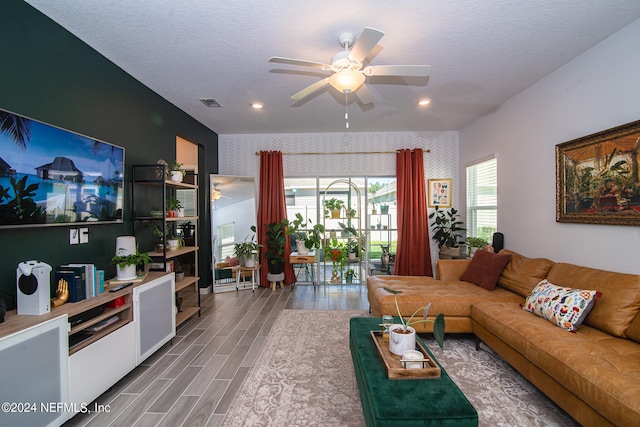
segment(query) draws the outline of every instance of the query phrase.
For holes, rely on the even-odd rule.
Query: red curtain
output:
[[[418,148],[413,150],[405,149],[399,151],[396,156],[397,190],[397,212],[398,240],[396,253],[395,270],[395,275],[422,276],[433,276],[430,249],[429,232],[428,228],[426,194],[423,154],[423,150]]]
[[[257,218],[257,230],[258,242],[264,246],[260,253],[260,284],[264,287],[268,287],[267,277],[268,269],[268,261],[265,256],[266,224],[268,224],[281,221],[287,217],[284,187],[284,178],[282,156],[281,151],[260,151],[260,166],[259,189],[258,198],[259,198]],[[289,240],[287,240],[284,257],[285,257],[285,283],[290,284],[294,282],[294,276],[293,267],[288,261],[291,250]]]

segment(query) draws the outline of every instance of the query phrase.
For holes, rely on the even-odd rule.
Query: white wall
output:
[[[458,174],[458,132],[427,132],[421,133],[403,132],[391,133],[328,133],[306,134],[263,134],[219,135],[219,174],[254,176],[259,182],[259,157],[254,153],[264,150],[279,150],[285,152],[350,152],[355,153],[350,155],[283,155],[283,164],[285,177],[346,176],[396,176],[395,154],[357,154],[372,151],[392,151],[405,148],[419,148],[431,150],[425,157],[425,180],[432,178],[454,178],[453,189],[453,204],[457,206],[459,186],[455,179]],[[430,241],[433,261],[437,258],[437,246]]]
[[[498,230],[505,234],[505,247],[527,256],[548,258],[554,260],[622,272],[640,273],[640,227],[555,223],[555,145],[564,142],[640,119],[640,19],[623,29],[503,104],[493,113],[478,120],[460,131],[460,182],[464,183],[464,165],[495,153],[498,160]],[[460,205],[464,206],[464,194]]]

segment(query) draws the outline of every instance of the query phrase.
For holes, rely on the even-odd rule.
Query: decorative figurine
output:
[[[51,300],[51,306],[52,308],[61,306],[67,302],[69,297],[68,282],[63,279],[59,279],[56,294],[56,298]]]

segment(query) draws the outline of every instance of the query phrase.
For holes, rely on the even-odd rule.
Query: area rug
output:
[[[283,310],[276,320],[261,350],[223,420],[222,426],[365,426],[349,347],[349,318],[354,317],[366,317],[371,316],[365,311]],[[445,339],[445,350],[442,351],[427,340],[427,344],[445,369],[478,411],[480,426],[571,426],[577,424],[489,349],[475,351],[475,342],[472,336],[447,335]]]

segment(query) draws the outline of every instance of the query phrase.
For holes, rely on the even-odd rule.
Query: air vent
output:
[[[212,98],[200,98],[200,101],[205,105],[208,107],[212,108],[215,107],[222,107],[222,106],[216,99]]]

